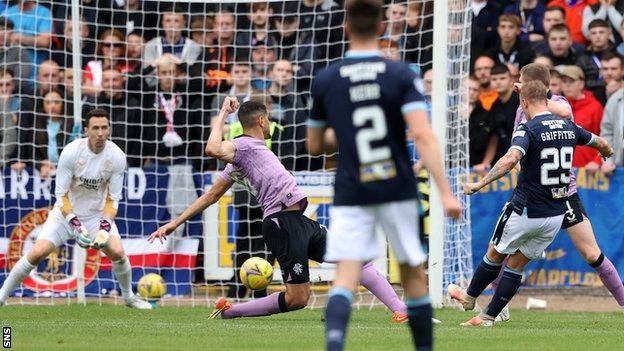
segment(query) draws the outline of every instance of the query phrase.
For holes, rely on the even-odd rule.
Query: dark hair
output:
[[[624,67],[624,57],[615,52],[611,51],[606,51],[602,56],[601,61],[609,61],[615,58],[619,60],[622,67]]]
[[[15,78],[15,75],[12,69],[6,67],[2,67],[1,69],[0,67],[0,77],[4,77],[5,75],[9,75],[12,77],[10,78]]]
[[[349,25],[352,35],[358,37],[369,38],[376,37],[378,28],[381,22],[383,13],[382,6],[383,4],[381,0],[347,0],[345,5],[346,21]]]
[[[259,118],[268,114],[267,107],[262,103],[258,101],[251,100],[245,102],[239,107],[238,114],[238,118],[242,125],[244,129],[250,128],[254,126]]]
[[[566,17],[565,9],[559,6],[550,6],[545,9],[544,13],[548,12],[552,12],[556,11],[560,12],[563,15],[564,21]]]
[[[588,29],[591,30],[591,29],[601,27],[609,29],[611,28],[609,23],[603,19],[598,18],[593,20],[589,23]]]
[[[569,34],[570,34],[570,30],[568,26],[564,23],[561,23],[553,25],[547,35],[549,38],[551,34],[551,33],[558,32],[566,32]]]
[[[14,23],[10,20],[3,16],[0,16],[0,28],[2,28],[5,30],[13,30],[14,28]]]
[[[537,80],[541,82],[544,86],[549,86],[550,82],[550,70],[546,66],[539,64],[535,63],[531,63],[524,66],[520,71],[520,75],[523,79],[525,83],[528,82]]]
[[[161,12],[161,17],[168,13],[172,13],[180,15],[182,15],[186,21],[187,17],[187,8],[179,4],[174,4],[176,5],[170,5],[165,7]]]
[[[490,72],[490,75],[507,74],[511,74],[509,69],[506,65],[502,64],[497,64],[493,66]]]
[[[93,117],[102,117],[106,118],[109,122],[110,124],[110,119],[108,111],[102,108],[95,108],[91,110],[85,115],[83,123],[85,127],[88,127],[90,119]]]

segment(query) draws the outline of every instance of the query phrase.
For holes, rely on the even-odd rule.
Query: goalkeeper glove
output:
[[[71,229],[71,235],[76,242],[79,246],[86,249],[90,247],[92,243],[91,239],[89,238],[89,234],[86,228],[82,225],[80,221],[74,213],[69,213],[65,218],[69,225]]]
[[[112,223],[107,219],[100,219],[100,228],[96,234],[92,246],[97,249],[105,248],[110,237],[110,231],[112,227]]]

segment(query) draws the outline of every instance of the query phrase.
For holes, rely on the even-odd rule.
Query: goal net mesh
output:
[[[237,278],[237,267],[249,256],[272,258],[261,239],[261,212],[255,199],[235,185],[219,202],[177,229],[166,242],[147,243],[147,236],[181,212],[211,185],[225,165],[204,155],[203,149],[224,96],[235,95],[242,101],[256,99],[271,105],[272,137],[267,143],[311,199],[306,214],[327,226],[336,157],[312,157],[306,154],[305,139],[310,83],[317,71],[342,58],[349,44],[343,30],[343,0],[297,0],[223,3],[212,1],[171,2],[126,0],[106,1],[82,0],[79,5],[78,29],[73,27],[71,1],[42,1],[8,7],[0,18],[0,164],[2,171],[0,186],[0,282],[4,281],[17,261],[32,248],[55,201],[54,191],[55,167],[64,145],[84,136],[84,114],[94,108],[103,108],[111,115],[111,140],[127,153],[128,168],[116,221],[126,254],[131,262],[134,291],[141,276],[158,272],[168,284],[163,304],[209,305],[217,296],[227,295],[238,300],[252,297]],[[469,6],[466,1],[449,0],[449,43],[433,43],[433,0],[387,1],[380,49],[387,58],[407,61],[420,77],[418,84],[427,99],[448,99],[446,164],[455,193],[461,192],[458,180],[469,164],[465,79],[468,73],[470,32]],[[71,239],[45,258],[12,295],[11,303],[71,303],[82,289],[82,280],[87,299],[104,303],[119,303],[119,286],[114,277],[111,261],[96,249],[82,252]],[[469,211],[461,222],[445,222],[444,284],[470,277],[471,263]],[[448,45],[448,97],[431,97],[432,52],[441,45]],[[312,306],[321,306],[333,275],[331,265],[311,264]],[[375,265],[394,283],[398,283],[398,267],[388,246]],[[224,139],[236,137],[241,133],[235,114],[228,116]],[[423,213],[427,215],[427,176],[422,174]],[[374,306],[380,302],[361,293],[358,306]],[[270,291],[280,288],[281,277],[277,265]],[[72,46],[72,36],[78,36],[79,47]]]

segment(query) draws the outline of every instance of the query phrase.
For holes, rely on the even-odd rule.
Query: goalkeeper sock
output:
[[[519,272],[508,267],[505,267],[503,276],[495,293],[486,310],[486,314],[494,319],[511,300],[518,290],[522,279],[522,272]]]
[[[282,293],[274,293],[264,298],[256,299],[243,303],[233,305],[228,309],[222,312],[222,318],[224,319],[241,317],[264,316],[275,314],[282,312],[286,312],[285,299],[282,295],[285,296],[285,293],[281,292]],[[282,304],[279,300],[283,300]]]
[[[35,265],[33,265],[27,260],[26,256],[22,256],[11,270],[2,287],[0,290],[0,302],[4,303],[7,299],[10,294],[14,291],[29,274],[35,267]]]
[[[346,335],[346,331],[350,316],[351,309],[351,305],[353,301],[353,293],[348,289],[341,287],[334,287],[330,290],[329,297],[325,311],[326,325],[326,350],[331,351],[338,351],[343,350]]]
[[[414,343],[418,351],[428,351],[432,349],[433,334],[432,317],[432,309],[429,296],[426,295],[419,298],[411,298],[407,299],[407,304],[409,320],[409,325],[413,338]]]
[[[604,285],[611,293],[617,302],[619,306],[624,307],[624,286],[617,270],[610,260],[602,253],[601,254],[597,261],[589,265],[595,269]]]
[[[120,286],[122,297],[126,299],[130,298],[134,295],[131,288],[131,282],[132,274],[131,270],[132,268],[126,255],[122,259],[112,262],[113,270],[115,274],[117,280]]]
[[[490,261],[485,255],[480,264],[475,271],[473,277],[467,290],[467,295],[475,298],[479,296],[487,286],[495,280],[499,273],[501,269],[501,263],[497,263]]]
[[[386,278],[381,275],[376,269],[372,262],[370,262],[364,265],[360,273],[360,283],[366,288],[391,310],[393,312],[407,313],[407,308],[405,304],[398,296],[395,291]]]

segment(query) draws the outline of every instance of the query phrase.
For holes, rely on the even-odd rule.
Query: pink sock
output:
[[[611,293],[619,305],[619,306],[624,307],[624,287],[621,280],[620,276],[615,267],[612,263],[606,256],[602,255],[603,259],[601,263],[597,266],[591,265],[597,272],[600,278],[604,285]],[[597,263],[601,260],[599,259],[596,263]]]
[[[502,263],[502,269],[501,269],[499,274],[496,278],[491,284],[492,290],[495,291],[498,287],[499,283],[502,278],[504,271],[504,266],[505,268],[509,259],[509,256],[507,256]]]
[[[360,274],[360,280],[361,284],[380,300],[393,312],[407,313],[407,308],[403,301],[398,296],[395,291],[386,278],[379,273],[371,262],[369,262],[363,266]]]
[[[279,293],[274,293],[263,298],[253,300],[248,302],[232,305],[232,307],[222,313],[222,318],[227,319],[241,317],[264,316],[280,313],[279,302]]]

